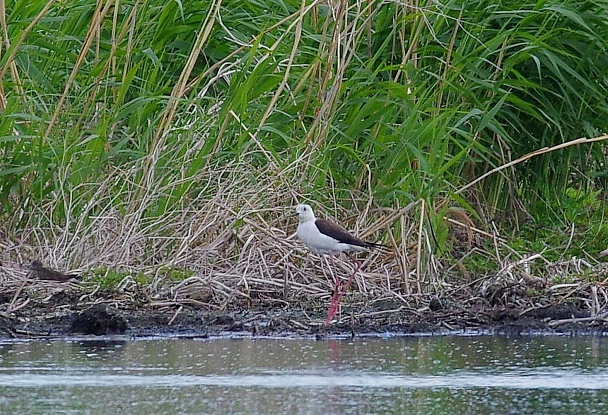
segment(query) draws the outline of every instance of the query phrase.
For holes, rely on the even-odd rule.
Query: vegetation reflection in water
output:
[[[228,413],[233,414],[274,413],[305,414],[372,413],[376,414],[421,413],[551,413],[557,408],[561,414],[600,411],[608,405],[608,387],[606,339],[547,337],[512,339],[493,337],[413,337],[388,339],[364,338],[349,340],[241,339],[132,341],[120,342],[46,341],[5,343],[0,345],[0,413],[86,413],[99,414],[125,410],[132,414],[167,413]]]

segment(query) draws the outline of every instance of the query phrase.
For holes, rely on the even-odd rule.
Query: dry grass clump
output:
[[[28,221],[20,235],[11,234],[10,223],[3,239],[1,291],[14,293],[24,280],[29,262],[39,258],[47,266],[85,274],[81,301],[92,301],[106,280],[115,278],[114,289],[124,301],[133,302],[143,291],[147,303],[157,306],[190,304],[210,309],[231,310],[254,305],[264,307],[290,307],[316,303],[329,298],[334,282],[326,258],[311,254],[295,237],[297,222],[293,209],[299,201],[311,202],[300,192],[297,184],[285,181],[290,175],[283,171],[279,180],[269,169],[258,170],[246,163],[232,162],[222,167],[207,169],[196,177],[186,195],[156,217],[147,216],[176,183],[153,189],[130,189],[134,171],[117,171],[99,184],[91,184],[76,201],[70,199],[71,192],[62,192],[27,214]],[[356,281],[357,291],[364,296],[395,296],[405,301],[401,293],[427,289],[415,278],[415,253],[406,247],[417,227],[411,225],[407,214],[416,204],[400,210],[374,209],[372,201],[353,200],[353,204],[337,212],[338,219],[361,236],[389,244],[392,249],[364,254],[362,270]],[[345,258],[336,258],[338,277],[347,275],[352,264]],[[61,224],[53,222],[53,212],[59,204],[66,209],[68,220]],[[393,232],[396,226],[402,228],[401,238],[396,239]],[[319,215],[331,215],[323,206],[318,206]],[[13,310],[21,304],[16,298],[8,308]],[[71,205],[82,209],[78,215],[70,210]],[[28,287],[49,283],[30,281]],[[122,186],[123,191],[116,196],[116,186]],[[354,210],[361,205],[367,206],[362,212]]]

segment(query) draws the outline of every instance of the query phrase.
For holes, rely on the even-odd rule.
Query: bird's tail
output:
[[[368,247],[372,248],[385,249],[389,249],[391,248],[387,245],[384,245],[384,244],[368,242]]]

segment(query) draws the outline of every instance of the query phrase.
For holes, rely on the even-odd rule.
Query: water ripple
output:
[[[608,389],[608,374],[596,373],[575,373],[557,370],[540,373],[505,373],[493,374],[459,373],[443,375],[405,375],[383,374],[301,374],[293,373],[283,374],[213,375],[204,376],[196,375],[159,375],[141,374],[137,375],[117,374],[106,374],[100,375],[29,373],[0,374],[0,387],[21,387],[34,388],[54,386],[59,387],[116,387],[125,386],[147,388],[183,388],[201,386],[274,388],[278,389],[295,388],[404,388],[409,389],[464,388],[542,389],[573,389],[604,390]]]

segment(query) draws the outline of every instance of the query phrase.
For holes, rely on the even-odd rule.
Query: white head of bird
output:
[[[306,204],[298,204],[296,207],[296,216],[298,216],[300,224],[311,220],[313,220],[313,222],[316,218],[312,209],[310,205]]]

